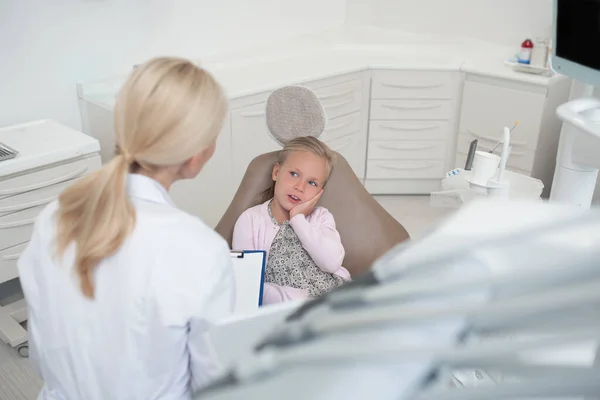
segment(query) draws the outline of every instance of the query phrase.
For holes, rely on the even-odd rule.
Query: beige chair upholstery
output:
[[[330,176],[319,204],[329,210],[334,216],[346,253],[343,266],[348,269],[353,277],[357,277],[369,269],[374,261],[398,243],[409,239],[409,235],[402,225],[383,209],[379,203],[367,192],[347,162],[341,155],[337,153],[337,161]],[[272,169],[276,161],[278,152],[271,152],[256,157],[249,165],[231,204],[215,229],[226,239],[231,247],[234,226],[240,215],[247,209],[258,204],[258,195],[268,188],[271,183]]]

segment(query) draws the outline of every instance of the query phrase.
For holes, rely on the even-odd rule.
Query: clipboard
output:
[[[236,301],[234,311],[234,315],[242,315],[252,313],[262,306],[266,263],[266,251],[260,250],[247,250],[243,251],[231,251],[231,255],[235,279],[236,289]]]

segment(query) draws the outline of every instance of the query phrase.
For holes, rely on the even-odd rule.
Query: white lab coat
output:
[[[45,383],[39,399],[82,400],[189,399],[192,388],[201,386],[214,377],[219,366],[212,361],[204,333],[210,323],[229,315],[234,305],[234,281],[229,249],[226,241],[201,221],[177,209],[162,186],[152,179],[138,175],[128,175],[128,189],[136,211],[136,228],[117,253],[101,262],[94,273],[95,300],[83,298],[73,266],[74,254],[73,245],[65,254],[62,261],[54,257],[55,220],[56,202],[49,205],[37,218],[31,241],[18,262],[21,281],[29,308],[29,337],[30,355]]]

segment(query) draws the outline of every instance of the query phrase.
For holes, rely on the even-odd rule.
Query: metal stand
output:
[[[27,305],[25,300],[22,299],[5,306],[0,306],[0,339],[5,343],[12,347],[16,347],[19,354],[23,357],[28,357],[29,352],[27,342],[28,339],[27,332],[20,324],[27,321]]]

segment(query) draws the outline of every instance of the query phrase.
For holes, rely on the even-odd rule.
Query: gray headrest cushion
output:
[[[297,137],[310,136],[319,137],[325,128],[326,124],[326,115],[323,107],[316,95],[312,90],[302,86],[286,86],[272,92],[267,100],[266,109],[266,122],[269,130],[274,139],[282,145]]]

